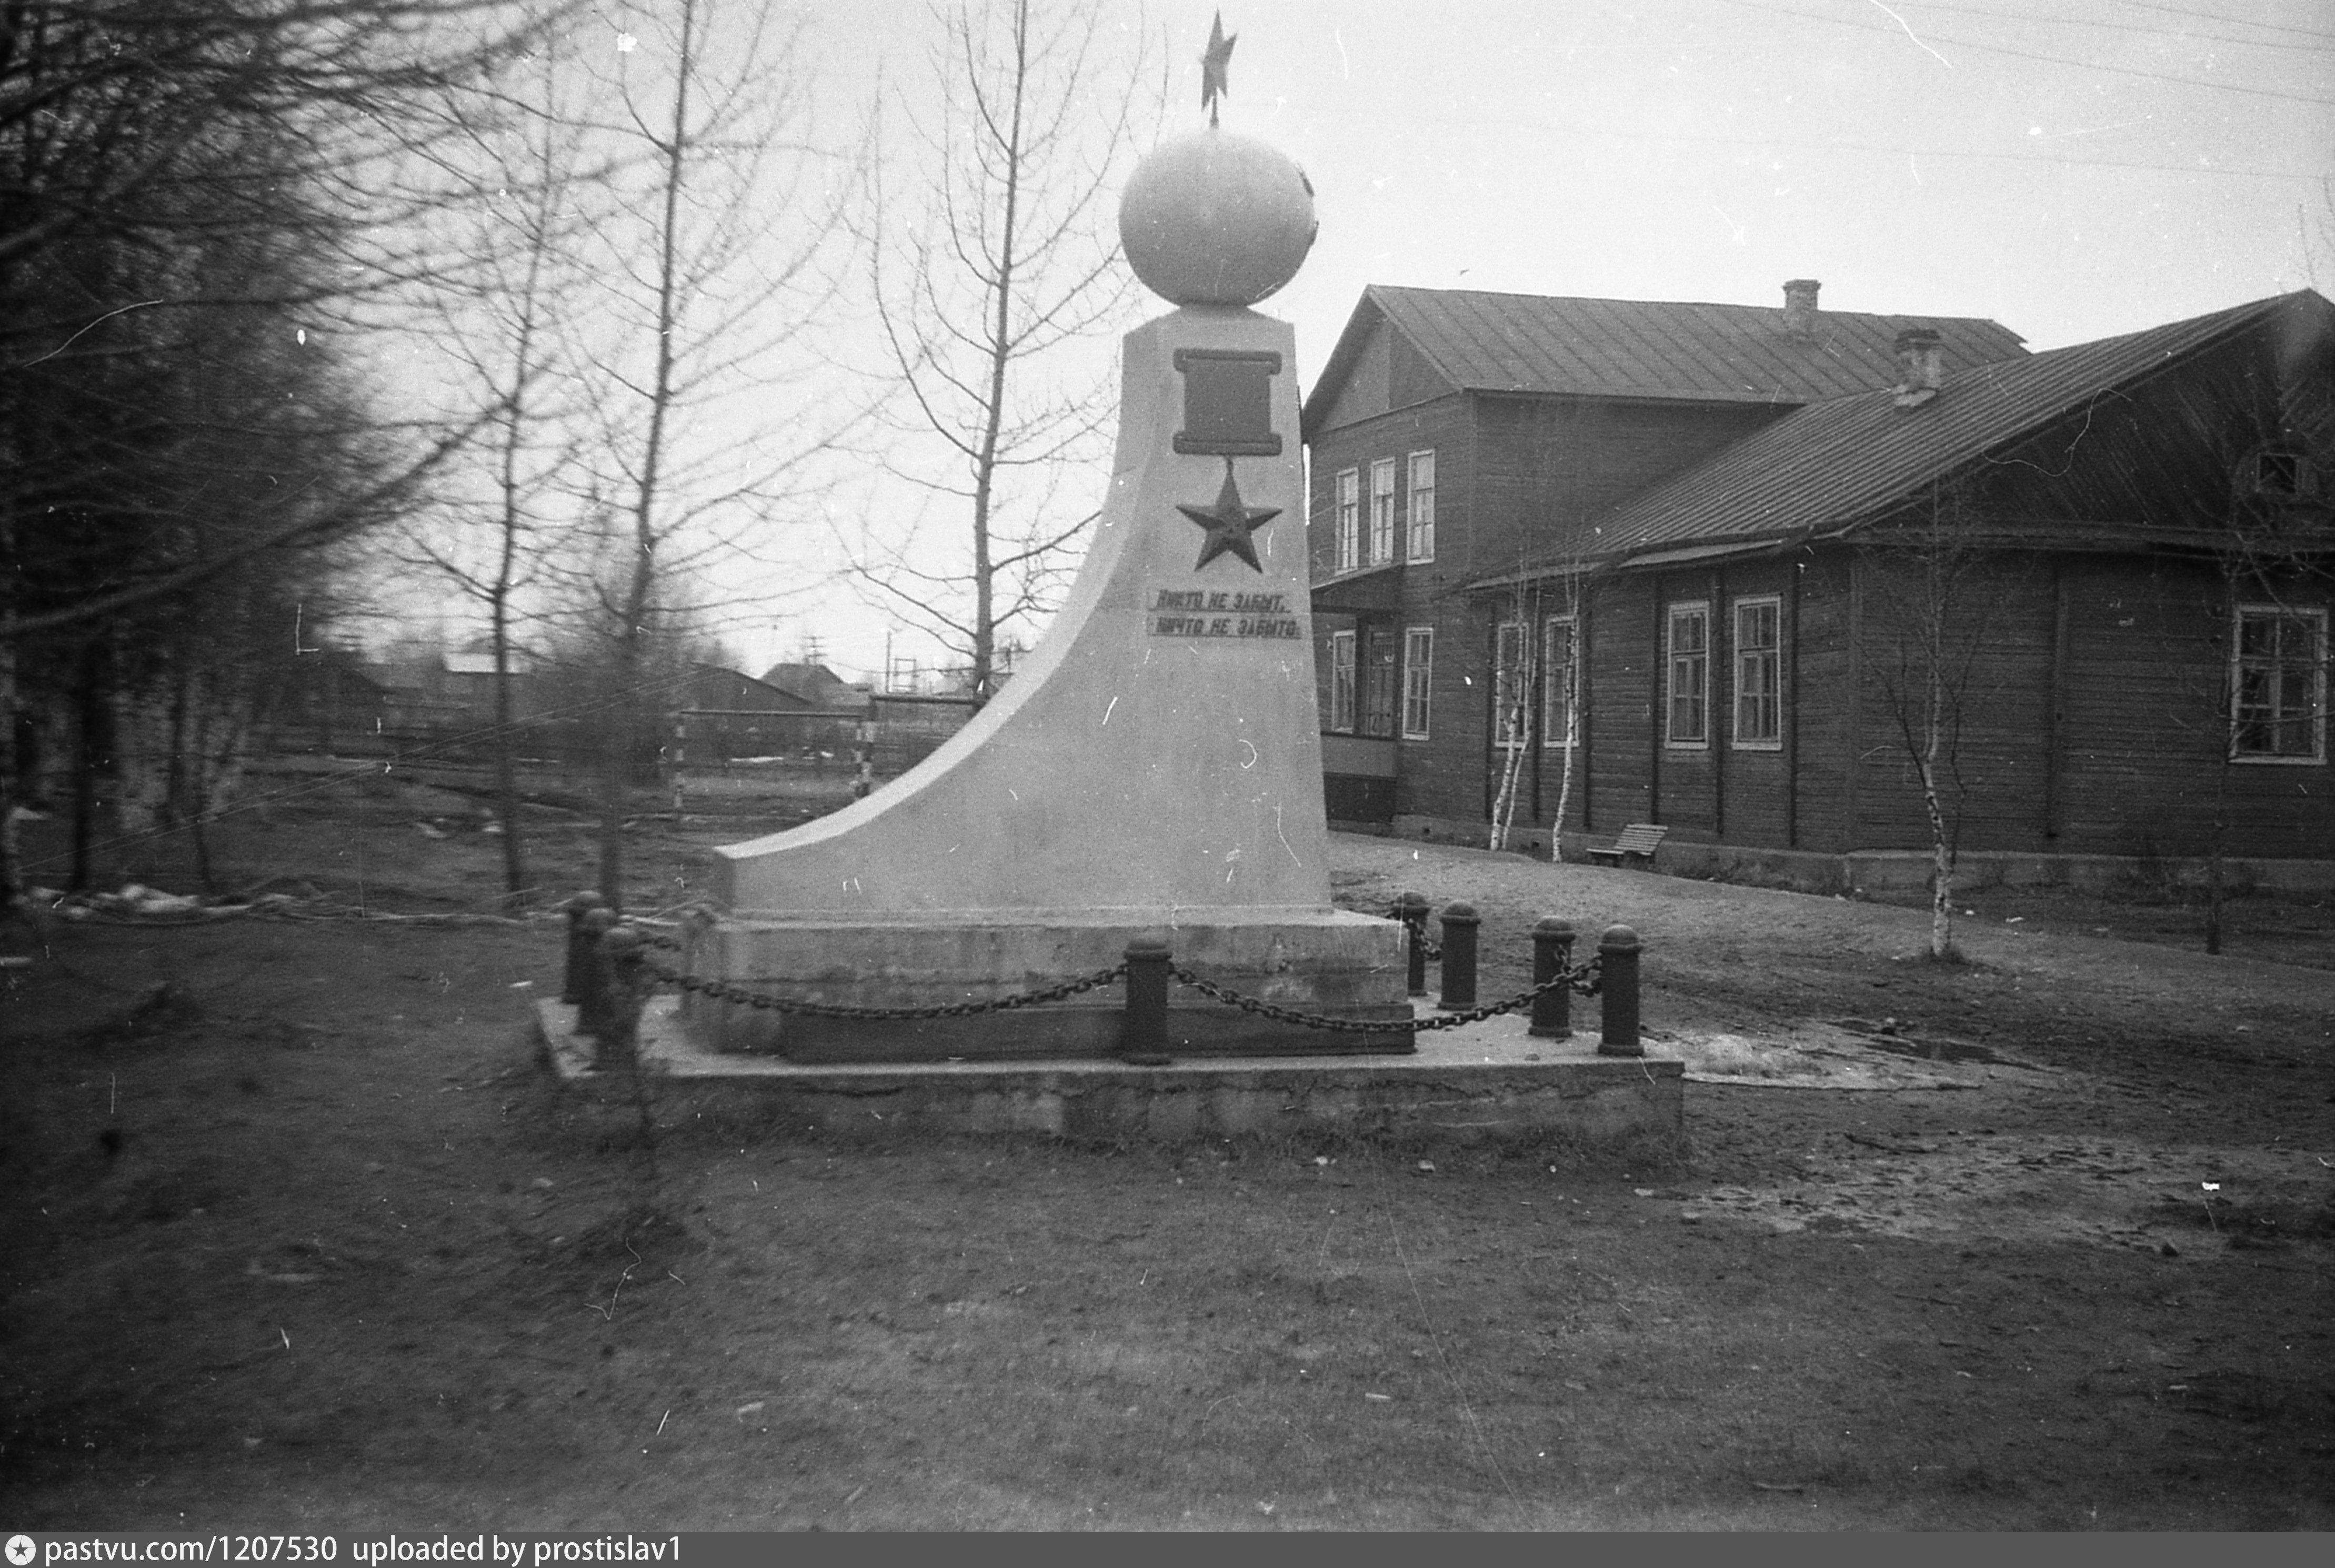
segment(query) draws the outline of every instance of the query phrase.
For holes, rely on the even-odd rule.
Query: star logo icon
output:
[[[1179,504],[1177,509],[1207,533],[1194,570],[1205,568],[1217,557],[1227,554],[1235,556],[1261,574],[1263,569],[1252,539],[1253,532],[1280,515],[1280,508],[1252,508],[1244,504],[1235,480],[1231,459],[1226,458],[1224,482],[1214,505],[1206,508]]]
[[[6,1554],[8,1563],[20,1568],[32,1563],[36,1552],[36,1544],[27,1534],[18,1534],[11,1536],[6,1543]]]

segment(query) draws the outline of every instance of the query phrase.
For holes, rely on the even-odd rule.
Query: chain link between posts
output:
[[[904,1021],[968,1017],[1063,1001],[1125,976],[1129,967],[1125,963],[1044,989],[984,1000],[918,1007],[875,1007],[819,1002],[778,996],[722,981],[687,974],[644,960],[643,967],[653,978],[688,992],[758,1010],[839,1020]]]
[[[644,959],[640,967],[654,980],[688,992],[758,1010],[838,1020],[906,1021],[966,1017],[1061,1002],[1125,977],[1129,967],[1126,962],[1045,989],[978,1001],[919,1007],[864,1007],[787,998],[722,981],[688,974]],[[1172,978],[1223,1004],[1284,1022],[1327,1032],[1380,1034],[1449,1029],[1529,1008],[1542,995],[1564,987],[1588,997],[1602,990],[1602,962],[1596,956],[1504,1001],[1425,1020],[1369,1021],[1332,1018],[1277,1005],[1213,982],[1182,966],[1169,966]],[[678,950],[680,944],[670,938],[644,934],[646,945]]]
[[[1170,966],[1169,973],[1177,980],[1226,1005],[1285,1022],[1333,1032],[1385,1033],[1404,1031],[1421,1032],[1451,1028],[1483,1021],[1502,1013],[1527,1010],[1541,995],[1567,986],[1583,995],[1597,995],[1602,986],[1602,963],[1594,956],[1584,964],[1563,972],[1516,996],[1472,1009],[1430,1018],[1377,1022],[1328,1018],[1283,1007],[1221,987],[1180,966]]]

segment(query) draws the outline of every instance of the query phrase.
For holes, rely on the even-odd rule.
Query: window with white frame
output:
[[[1740,599],[1734,602],[1734,720],[1731,742],[1738,748],[1781,750],[1780,599],[1768,596]]]
[[[1667,617],[1668,721],[1665,743],[1675,748],[1708,746],[1709,606],[1703,600],[1671,604]]]
[[[1352,630],[1332,632],[1329,638],[1330,667],[1326,728],[1332,731],[1350,732],[1355,728],[1356,634]]]
[[[2324,607],[2299,608],[2268,605],[2237,605],[2232,661],[2232,757],[2240,762],[2322,763],[2326,760],[2328,613]]]
[[[1360,479],[1358,470],[1350,469],[1338,472],[1335,479],[1336,494],[1334,517],[1335,570],[1342,573],[1357,569],[1360,564]]]
[[[1431,627],[1414,626],[1406,628],[1404,639],[1402,735],[1405,740],[1429,740],[1434,632]]]
[[[1527,628],[1522,622],[1504,622],[1496,626],[1493,692],[1496,744],[1504,747],[1523,739],[1532,698]]]
[[[1409,496],[1405,559],[1419,564],[1434,560],[1435,549],[1436,453],[1430,450],[1410,453],[1408,460]]]
[[[1542,669],[1543,696],[1542,744],[1548,747],[1570,746],[1577,742],[1578,718],[1577,620],[1574,615],[1550,616],[1543,624]]]
[[[1392,628],[1374,624],[1368,629],[1361,649],[1360,728],[1363,735],[1387,739],[1394,734],[1396,698],[1396,645]]]
[[[1384,565],[1393,560],[1395,543],[1395,462],[1388,458],[1372,463],[1371,479],[1371,514],[1368,565]]]

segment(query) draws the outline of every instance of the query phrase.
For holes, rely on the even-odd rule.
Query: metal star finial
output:
[[[1236,36],[1227,37],[1223,32],[1220,10],[1213,20],[1210,41],[1203,56],[1203,107],[1209,112],[1211,128],[1217,126],[1217,98],[1228,96],[1228,66]]]
[[[1177,510],[1207,532],[1195,570],[1199,570],[1221,555],[1232,554],[1262,574],[1263,568],[1251,537],[1255,530],[1280,515],[1280,508],[1260,508],[1245,505],[1235,485],[1231,459],[1226,457],[1225,479],[1216,502],[1207,508],[1178,504]]]

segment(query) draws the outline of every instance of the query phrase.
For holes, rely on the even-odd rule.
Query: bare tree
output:
[[[1492,704],[1496,740],[1502,756],[1499,781],[1495,795],[1487,848],[1506,849],[1525,775],[1526,758],[1534,743],[1537,673],[1533,623],[1536,595],[1528,594],[1526,584],[1519,580],[1506,608],[1511,618],[1496,624]]]
[[[1962,769],[1964,724],[1984,699],[1974,683],[1997,608],[2008,600],[2005,560],[1982,547],[1978,501],[1963,487],[1944,480],[1933,485],[1916,516],[1862,547],[1857,559],[1869,590],[1865,607],[1865,677],[1877,684],[1919,793],[1932,852],[1932,920],[1929,956],[1942,962],[1959,956],[1952,942],[1953,893],[1962,814],[1970,791]]]
[[[804,511],[821,481],[815,461],[856,421],[857,411],[824,406],[801,386],[834,308],[841,195],[856,170],[853,155],[818,148],[804,93],[800,26],[774,28],[765,7],[726,15],[714,0],[683,0],[620,10],[608,132],[616,140],[610,210],[597,227],[596,264],[606,283],[592,303],[603,324],[579,335],[587,376],[597,400],[594,481],[623,531],[623,547],[600,557],[590,592],[607,644],[607,720],[601,772],[600,892],[621,905],[627,779],[644,716],[639,698],[647,648],[684,607],[683,588],[752,547],[748,536]]]
[[[1582,730],[1581,633],[1584,599],[1584,572],[1578,566],[1567,567],[1559,580],[1564,609],[1560,617],[1544,624],[1553,643],[1561,629],[1561,646],[1543,645],[1542,677],[1544,687],[1544,744],[1562,748],[1559,786],[1550,825],[1551,858],[1557,863],[1564,863],[1563,835],[1576,778]]]
[[[204,585],[278,566],[383,518],[462,433],[390,431],[322,363],[334,331],[428,272],[409,220],[442,198],[431,153],[451,127],[448,102],[480,89],[526,38],[487,0],[11,0],[0,15],[0,736],[12,733],[24,681],[37,702],[53,672],[131,668],[100,644],[142,628]],[[15,747],[0,745],[0,910],[18,893],[22,876],[11,831]],[[240,385],[274,374],[273,406],[242,398]],[[252,489],[265,453],[298,461]]]
[[[528,592],[541,582],[553,525],[571,507],[579,446],[569,330],[585,280],[571,258],[587,226],[577,204],[595,170],[586,165],[586,124],[567,63],[570,37],[548,26],[530,73],[532,90],[513,87],[505,112],[470,127],[480,200],[466,210],[468,248],[482,259],[477,288],[441,295],[434,314],[461,382],[458,402],[491,409],[491,423],[449,479],[444,503],[409,527],[404,552],[475,604],[485,615],[493,665],[493,720],[489,744],[507,902],[521,904],[530,890],[516,765],[519,737],[514,692],[518,628],[528,619]]]
[[[967,0],[941,15],[946,35],[932,62],[932,82],[882,107],[906,122],[921,165],[897,192],[878,176],[863,222],[870,287],[898,393],[887,411],[899,443],[887,458],[889,470],[946,502],[941,527],[966,532],[936,552],[919,527],[868,533],[850,545],[856,573],[880,603],[903,611],[969,659],[971,694],[983,700],[995,689],[1002,634],[1051,609],[1070,550],[1096,517],[1073,476],[1100,453],[1112,396],[1108,375],[1072,373],[1076,345],[1124,325],[1138,291],[1118,260],[1115,193],[1139,132],[1157,123],[1164,94],[1143,91],[1150,53],[1140,38],[1123,53],[1099,5],[1043,0]]]
[[[2313,614],[2335,572],[2328,520],[2335,507],[2323,478],[2277,421],[2259,417],[2236,426],[2257,438],[2232,461],[2229,508],[2216,549],[2214,592],[2200,620],[2208,634],[2186,663],[2205,673],[2199,704],[2216,763],[2207,842],[2204,944],[2206,953],[2219,955],[2225,944],[2231,877],[2228,866],[2234,775],[2242,760],[2311,755],[2332,653],[2322,613]],[[2323,406],[2310,434],[2323,447],[2334,434]]]

